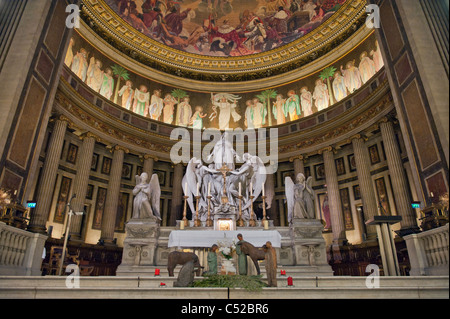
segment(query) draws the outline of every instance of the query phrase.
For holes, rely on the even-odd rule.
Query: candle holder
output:
[[[189,223],[188,222],[187,217],[186,219],[187,211],[187,198],[188,200],[189,196],[183,196],[184,200],[183,218],[182,221],[184,223],[184,227],[187,227]]]
[[[207,196],[208,202],[208,214],[206,222],[206,227],[212,227],[213,225],[213,221],[211,217],[210,203],[211,203],[212,196],[208,195],[210,196]]]
[[[240,227],[244,227],[245,225],[244,220],[242,218],[242,202],[243,196],[241,195],[239,195],[239,218],[237,222],[237,226]]]
[[[263,222],[266,221],[267,221],[266,214],[266,198],[267,198],[266,196],[262,196],[263,204]]]
[[[199,218],[199,199],[202,197],[200,196],[195,196],[196,202],[196,216],[194,222],[194,227],[201,227],[201,222]]]
[[[253,199],[256,198],[252,195],[250,195],[251,206],[250,209],[250,215],[249,226],[252,227],[256,227],[256,222],[253,210]]]

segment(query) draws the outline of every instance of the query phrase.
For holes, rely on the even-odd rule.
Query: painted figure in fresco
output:
[[[165,97],[163,101],[164,105],[163,112],[163,122],[167,124],[172,124],[174,119],[175,104],[176,106],[177,102],[177,101],[169,92]]]
[[[73,51],[73,46],[75,43],[75,42],[74,38],[71,38],[69,42],[69,44],[65,59],[65,64],[69,67],[71,67],[73,60],[74,56]]]
[[[112,97],[114,89],[114,82],[113,73],[112,69],[108,68],[107,68],[103,74],[103,77],[101,86],[100,90],[100,94],[106,98],[109,99]]]
[[[312,115],[313,113],[312,107],[313,105],[313,97],[311,92],[307,90],[309,89],[305,86],[300,89],[300,96],[301,106],[303,111],[303,115],[306,117]]]
[[[145,85],[141,85],[138,90],[137,87],[134,94],[134,98],[133,111],[136,113],[140,115],[145,116],[148,114],[148,111],[150,99],[150,95],[148,91],[148,89]]]
[[[344,78],[338,70],[334,75],[333,83],[332,85],[335,99],[338,102],[347,97],[347,90],[346,86],[344,82]]]
[[[287,119],[289,115],[290,121],[293,121],[298,120],[301,114],[300,103],[300,99],[299,97],[294,90],[290,90],[288,93],[288,97],[284,105],[284,114]]]
[[[286,118],[284,114],[284,110],[283,109],[286,99],[284,99],[282,94],[278,94],[274,103],[273,101],[273,113],[274,117],[277,122],[277,125],[280,125],[285,123],[286,122]]]
[[[237,104],[237,100],[241,99],[241,97],[231,94],[223,93],[219,93],[221,94],[216,94],[213,98],[213,109],[216,113],[218,109],[220,110],[219,119],[219,130],[226,130],[230,128],[230,122],[232,117],[234,122],[238,122],[241,118],[241,117],[236,111]]]
[[[373,49],[370,53],[371,57],[372,56],[374,63],[376,72],[378,72],[384,65],[384,63],[380,48],[379,47],[378,41],[376,39],[375,43],[376,49],[374,52]]]
[[[83,48],[82,47],[78,53],[77,53],[73,59],[71,71],[84,82],[86,81],[87,72],[88,68],[88,64],[87,60],[88,56],[88,52]]]
[[[190,123],[191,124],[193,129],[197,129],[202,130],[203,128],[203,118],[204,118],[208,115],[204,113],[203,112],[203,107],[199,106],[198,106],[196,107],[195,108],[195,112],[192,117]]]
[[[174,33],[177,36],[179,36],[183,29],[183,20],[187,18],[189,13],[192,9],[188,9],[182,12],[180,12],[179,7],[175,6],[174,6],[170,9],[170,13],[165,16],[165,21],[168,27],[170,32]]]
[[[149,110],[149,117],[154,120],[159,120],[162,113],[162,112],[164,105],[163,99],[161,97],[161,91],[160,89],[158,90],[154,90],[154,92],[151,98],[151,100]]]
[[[89,67],[87,71],[86,84],[92,89],[96,92],[99,92],[103,82],[103,71],[101,70],[102,64],[101,60],[96,59],[93,57],[91,57]]]
[[[193,114],[192,113],[192,108],[190,104],[189,105],[190,99],[189,97],[185,97],[182,102],[178,105],[179,113],[178,111],[179,116],[178,121],[178,125],[183,126],[188,126]]]
[[[353,60],[354,61],[349,61],[346,65],[346,69],[344,69],[342,65],[341,67],[341,71],[344,77],[344,82],[346,86],[350,93],[352,93],[359,89],[362,86],[361,77],[359,70],[355,65],[355,61]]]
[[[246,107],[245,116],[245,123],[244,121],[245,126],[249,129],[255,129],[253,121],[254,115],[253,117],[254,111],[254,109],[252,100],[247,100],[246,103],[247,109]]]
[[[315,107],[316,105],[318,111],[324,110],[325,109],[329,107],[329,94],[327,85],[324,83],[322,79],[318,79],[317,81],[316,79],[316,86],[313,95],[314,100],[315,98]]]
[[[360,60],[359,69],[363,83],[365,83],[377,72],[376,70],[374,61],[367,56],[367,52],[363,51],[360,57]]]
[[[132,104],[133,104],[134,92],[133,87],[132,89],[133,83],[129,80],[127,80],[124,85],[118,93],[121,98],[122,96],[122,107],[126,108],[127,110],[131,110]]]
[[[263,104],[262,104],[258,98],[254,98],[253,101],[254,110],[253,113],[253,123],[255,128],[257,129],[262,127],[265,123],[265,119],[267,115],[267,110]]]

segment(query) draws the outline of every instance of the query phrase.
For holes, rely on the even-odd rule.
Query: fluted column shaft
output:
[[[293,160],[294,168],[295,177],[297,177],[299,173],[305,174],[305,171],[303,157],[301,156],[302,157],[297,157]]]
[[[171,206],[171,212],[170,214],[169,225],[173,226],[176,225],[177,219],[181,219],[181,213],[183,201],[183,192],[182,185],[183,173],[184,169],[183,168],[183,164],[179,164],[175,165],[174,170],[173,188]]]
[[[149,175],[149,181],[152,175],[153,175],[153,171],[155,159],[154,157],[148,155],[144,155],[143,172],[145,172]]]
[[[49,144],[44,163],[41,176],[41,180],[36,198],[37,204],[34,213],[32,214],[30,224],[28,229],[33,232],[44,233],[46,232],[46,225],[50,212],[59,163],[63,147],[64,139],[68,123],[66,121],[58,119],[55,123],[50,139]]]
[[[339,245],[343,244],[346,240],[344,218],[341,204],[338,181],[337,174],[333,152],[332,150],[324,150],[323,153],[324,164],[327,188],[331,219],[332,227],[333,239],[333,243]]]
[[[402,217],[401,226],[402,229],[417,228],[417,224],[415,214],[411,206],[411,200],[409,192],[408,193],[409,186],[401,157],[401,154],[398,146],[392,121],[388,121],[380,123],[380,128],[384,144],[387,162],[391,179],[394,196],[398,215]]]
[[[113,157],[111,166],[110,177],[108,185],[105,209],[102,220],[101,235],[101,240],[103,240],[105,244],[111,244],[114,238],[114,234],[116,219],[117,210],[120,191],[121,180],[123,165],[125,151],[121,148],[116,146],[114,149]]]
[[[360,137],[355,137],[352,141],[355,158],[357,174],[360,188],[365,220],[364,222],[379,214],[378,213],[378,208],[371,176],[370,171],[370,162],[368,150],[365,144],[363,139]],[[367,232],[367,239],[372,239],[376,238],[377,234],[375,226],[366,226]]]
[[[89,135],[83,138],[83,143],[80,149],[79,156],[77,161],[77,165],[76,169],[77,173],[74,180],[73,194],[77,194],[76,195],[72,202],[72,210],[75,212],[80,212],[84,210],[84,206],[86,198],[87,190],[89,182],[89,177],[90,173],[93,154],[96,140],[93,136]],[[79,237],[81,232],[81,224],[83,217],[81,216],[72,216],[72,218],[70,230],[70,234],[75,237]]]

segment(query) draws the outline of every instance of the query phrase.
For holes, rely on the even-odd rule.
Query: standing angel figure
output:
[[[202,221],[206,220],[205,212],[207,211],[207,191],[208,185],[203,181],[211,182],[212,184],[213,192],[215,193],[219,190],[220,186],[216,185],[217,183],[213,178],[207,179],[207,175],[213,176],[213,175],[218,173],[217,171],[208,167],[204,165],[200,159],[193,157],[190,161],[187,166],[186,173],[182,181],[183,189],[185,196],[189,196],[187,200],[192,213],[196,211],[194,204],[195,197],[198,192],[199,200],[199,214]]]
[[[160,198],[161,192],[159,180],[157,175],[155,173],[152,177],[150,183],[147,182],[148,178],[148,174],[144,172],[140,176],[136,174],[136,185],[133,191],[133,195],[135,196],[133,206],[133,219],[146,219],[154,217],[161,221],[160,212]]]
[[[314,219],[315,217],[314,192],[312,188],[312,177],[307,178],[301,173],[297,175],[297,184],[294,183],[290,177],[286,177],[285,182],[285,190],[286,198],[288,206],[288,220],[291,224],[293,218],[308,219]]]
[[[235,180],[235,185],[241,182],[243,187],[244,205],[242,209],[244,212],[250,208],[251,204],[250,196],[254,196],[253,201],[256,201],[262,192],[262,188],[266,181],[267,173],[265,165],[262,161],[258,156],[254,156],[248,153],[243,154],[243,159],[245,162],[240,169],[231,172],[232,175],[240,176],[240,178]],[[232,194],[233,187],[230,186],[230,193]],[[231,182],[235,179],[230,179]]]

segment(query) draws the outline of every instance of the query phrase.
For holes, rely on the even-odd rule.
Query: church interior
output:
[[[411,298],[448,298],[449,89],[448,0],[5,0],[0,0],[0,298],[33,298],[57,294],[76,294],[62,286],[72,264],[78,267],[81,287],[102,285],[101,278],[119,278],[131,286],[138,280],[150,298],[186,298],[176,287],[161,294],[161,285],[178,285],[183,271],[178,266],[172,279],[166,271],[175,252],[194,254],[203,270],[211,270],[211,246],[225,236],[233,239],[233,250],[242,251],[234,246],[239,232],[264,255],[254,265],[248,252],[248,275],[261,271],[263,280],[271,285],[272,257],[279,288],[265,288],[251,296],[273,297],[269,289],[281,289],[279,298],[325,297],[319,293],[301,291],[321,278],[324,285],[345,287],[342,294],[353,299],[378,290],[361,288],[374,265],[381,278],[391,277],[390,288],[382,287],[383,296]],[[229,257],[220,246],[219,271],[243,274],[237,252]],[[224,142],[227,132],[243,138]],[[198,293],[207,299],[220,291]],[[141,183],[151,190],[139,194]],[[127,298],[139,293],[129,287]],[[236,298],[246,298],[237,289]],[[114,280],[103,283],[111,288]],[[282,290],[294,284],[293,290]]]

